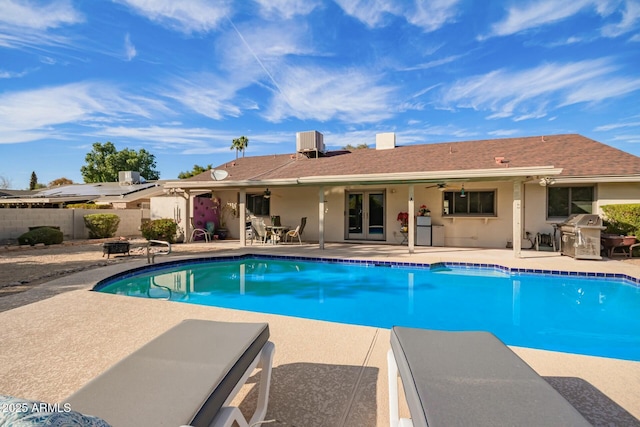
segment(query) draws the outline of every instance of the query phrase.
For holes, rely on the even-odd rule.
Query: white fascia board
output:
[[[635,175],[613,176],[595,176],[573,177],[553,177],[554,185],[562,184],[603,183],[627,183],[640,182],[640,173]]]
[[[164,184],[164,188],[189,189],[210,189],[251,187],[278,186],[292,186],[298,184],[298,179],[292,178],[294,179],[269,180],[263,180],[259,181],[253,180],[231,181],[172,181]]]
[[[397,173],[379,174],[345,175],[302,177],[297,180],[302,184],[343,183],[390,182],[413,182],[447,180],[451,179],[464,180],[496,178],[494,179],[517,178],[523,178],[540,175],[549,176],[554,176],[561,173],[563,169],[550,166],[545,166],[541,167],[520,167],[493,169],[459,170]]]

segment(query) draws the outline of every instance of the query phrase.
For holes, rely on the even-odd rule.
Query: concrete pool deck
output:
[[[86,291],[99,279],[147,263],[141,260],[85,271],[37,286],[23,294],[47,293],[55,287],[69,290],[52,297],[0,313],[0,393],[27,398],[59,402],[97,375],[159,334],[186,318],[195,318],[228,321],[265,321],[270,323],[271,339],[276,345],[272,388],[267,419],[275,419],[289,426],[388,426],[388,407],[386,354],[389,348],[389,330],[163,301],[132,298]],[[513,347],[514,351],[555,387],[595,425],[640,425],[640,362],[627,361]],[[514,259],[511,250],[454,248],[419,248],[410,256],[406,247],[370,245],[327,244],[324,251],[314,245],[255,245],[242,249],[234,242],[217,242],[212,244],[201,244],[204,250],[216,247],[209,255],[256,253],[430,263],[442,261],[484,263],[535,269],[621,273],[640,278],[640,266],[619,261],[588,261],[562,257],[556,253],[523,251],[524,258]],[[237,400],[250,407],[256,394],[249,383]],[[18,294],[3,298],[28,298]]]

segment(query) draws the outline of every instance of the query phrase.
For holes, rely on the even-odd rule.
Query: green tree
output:
[[[200,174],[206,171],[213,169],[213,166],[210,164],[205,167],[196,164],[191,171],[181,172],[179,173],[178,178],[179,179],[184,179],[192,177]]]
[[[248,146],[249,140],[247,137],[243,136],[240,137],[232,140],[231,150],[235,149],[236,151],[236,160],[238,157],[238,151],[242,151],[243,157],[244,158],[246,147]]]
[[[364,143],[363,143],[356,146],[354,146],[350,144],[346,145],[347,146],[342,147],[343,150],[352,151],[360,149],[367,149],[369,148],[368,144]]]
[[[87,164],[81,167],[81,173],[86,183],[105,182],[114,182],[118,180],[118,172],[123,171],[136,171],[147,180],[155,180],[159,179],[160,173],[154,169],[156,166],[154,155],[141,148],[138,152],[126,148],[117,152],[115,145],[110,142],[103,143],[95,142],[92,151],[86,155],[85,160]]]
[[[49,188],[61,186],[65,185],[69,185],[73,184],[73,181],[64,177],[62,177],[49,182],[48,186]]]
[[[38,180],[37,176],[34,170],[32,173],[30,179],[29,190],[34,190],[37,188]]]

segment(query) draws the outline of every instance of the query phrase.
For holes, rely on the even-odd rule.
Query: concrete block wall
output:
[[[79,209],[0,209],[0,241],[15,240],[32,226],[58,226],[63,233],[65,240],[88,239],[90,234],[84,224],[84,215],[96,213],[114,213],[120,217],[120,223],[115,236],[141,236],[139,228],[143,218],[149,218],[150,213],[148,209],[125,210],[119,209],[101,209],[97,210]]]

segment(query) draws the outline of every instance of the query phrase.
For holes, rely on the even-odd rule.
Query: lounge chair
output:
[[[145,345],[84,386],[65,401],[75,411],[100,417],[114,426],[170,426],[175,427],[183,425],[202,426],[231,426],[235,420],[242,427],[263,421],[267,409],[274,345],[269,340],[269,329],[267,323],[232,323],[198,320],[185,320]],[[258,403],[254,414],[248,423],[237,407],[228,406],[231,401],[245,383],[256,367],[261,367]]]
[[[285,235],[285,243],[290,237],[292,242],[294,240],[293,239],[297,237],[299,241],[300,244],[302,244],[301,240],[301,236],[304,230],[306,223],[307,219],[308,218],[304,217],[301,220],[301,224],[298,226],[293,230],[288,231]]]
[[[391,348],[388,353],[389,403],[390,425],[422,427],[454,426],[590,426],[580,413],[530,367],[495,336],[487,332],[453,332],[397,327],[393,327],[391,333]],[[398,400],[398,376],[401,378],[411,419],[399,419]]]

